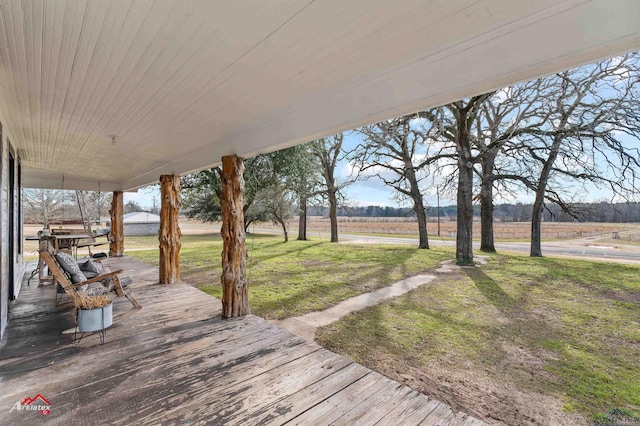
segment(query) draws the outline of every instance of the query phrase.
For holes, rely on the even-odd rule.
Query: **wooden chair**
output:
[[[126,297],[132,303],[135,308],[140,309],[142,307],[135,297],[130,287],[123,287],[118,275],[122,273],[122,269],[103,274],[79,283],[73,284],[55,258],[47,250],[40,253],[42,259],[46,264],[56,280],[62,287],[77,307],[76,301],[78,288],[90,283],[100,282],[107,279],[111,279],[112,284],[106,291],[115,291],[117,297]]]

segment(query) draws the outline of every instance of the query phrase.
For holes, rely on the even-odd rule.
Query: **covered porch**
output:
[[[0,347],[0,382],[4,391],[0,398],[0,424],[50,423],[55,424],[331,424],[434,424],[471,425],[484,423],[353,362],[252,315],[222,321],[220,301],[187,284],[158,285],[158,270],[127,256],[105,260],[113,267],[122,268],[133,277],[136,295],[144,308],[136,311],[126,299],[114,300],[114,324],[107,332],[105,344],[101,346],[97,334],[85,336],[78,344],[73,344],[73,334],[62,334],[74,325],[71,302],[56,308],[54,286],[24,285],[19,299],[11,305],[6,344]],[[10,411],[15,403],[40,394],[49,401],[51,413],[45,417],[38,412]]]
[[[246,249],[242,219],[242,158],[287,147],[392,117],[497,89],[513,83],[637,49],[640,43],[637,19],[640,4],[631,0],[577,0],[518,2],[508,0],[337,2],[293,0],[280,3],[155,1],[53,2],[5,1],[0,8],[0,128],[0,364],[0,423],[37,422],[92,424],[126,423],[301,424],[471,424],[476,420],[249,314],[245,269]],[[25,285],[22,240],[22,187],[113,192],[110,262],[134,276],[134,288],[143,310],[133,310],[125,299],[114,302],[115,318],[103,347],[93,335],[74,346],[71,335],[61,333],[74,325],[71,308],[54,308],[54,288]],[[223,303],[180,282],[180,176],[223,163]],[[125,257],[122,194],[159,181],[162,190],[159,271]],[[39,395],[50,402],[52,416],[10,411],[16,402]]]

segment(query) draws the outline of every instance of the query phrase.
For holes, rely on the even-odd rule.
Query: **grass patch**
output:
[[[476,373],[527,391],[535,391],[561,401],[567,411],[574,411],[589,418],[613,407],[625,408],[637,416],[640,412],[640,267],[577,260],[495,255],[487,266],[479,268],[465,268],[454,278],[445,277],[394,300],[354,314],[320,330],[319,339],[322,344],[372,368],[387,372],[380,360],[395,359],[410,367],[469,371],[469,378]]]
[[[247,273],[249,284],[249,301],[252,312],[262,317],[280,319],[326,309],[348,298],[383,287],[399,280],[436,267],[442,260],[454,258],[453,249],[437,248],[423,250],[401,245],[370,245],[334,244],[322,241],[293,241],[283,243],[281,238],[258,234],[248,236],[247,243],[249,254]],[[222,243],[218,235],[199,235],[182,237],[181,262],[181,278],[215,297],[221,297],[220,277],[221,271],[220,258]],[[126,252],[131,256],[154,265],[158,265],[158,250],[143,250]]]

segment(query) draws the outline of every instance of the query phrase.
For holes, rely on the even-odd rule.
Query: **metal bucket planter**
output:
[[[101,343],[104,343],[105,329],[112,325],[112,303],[104,307],[93,309],[78,309],[77,322],[77,331],[81,333],[98,331],[100,333]],[[79,342],[82,338],[82,336],[75,342]]]

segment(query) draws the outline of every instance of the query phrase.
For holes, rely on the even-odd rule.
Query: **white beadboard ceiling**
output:
[[[161,174],[182,174],[218,164],[222,155],[250,156],[296,144],[400,114],[408,113],[535,77],[640,48],[640,1],[636,0],[250,0],[50,0],[0,0],[0,118],[6,132],[22,157],[26,186],[99,190],[130,190],[157,181]]]

